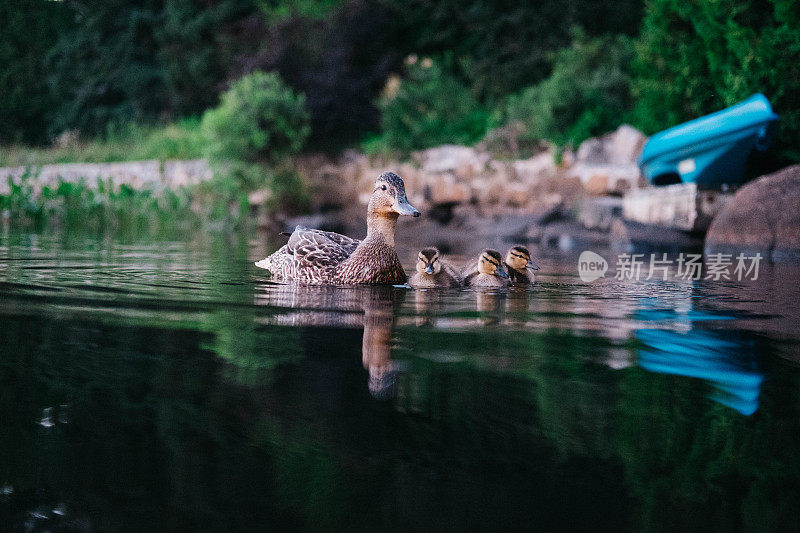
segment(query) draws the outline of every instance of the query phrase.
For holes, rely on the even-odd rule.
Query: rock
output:
[[[639,188],[641,178],[639,169],[636,164],[622,165],[601,165],[581,162],[579,161],[567,170],[567,176],[578,178],[588,193],[596,195],[609,194],[619,194],[635,188]]]
[[[157,190],[168,184],[161,170],[161,162],[157,160],[146,160],[111,163],[77,163],[45,165],[37,169],[30,169],[30,180],[35,194],[39,193],[44,186],[54,187],[60,182],[78,183],[83,182],[90,186],[95,186],[100,182],[111,182],[114,188],[124,184],[136,189],[141,189],[145,188]],[[0,187],[0,194],[7,193],[7,181],[10,177],[15,183],[19,183],[21,176],[29,171],[23,167],[0,168],[0,183],[5,184]],[[190,179],[198,182],[211,178],[210,172],[205,170]],[[202,167],[204,163],[196,161],[190,161],[187,167]],[[170,166],[165,165],[165,169],[172,169],[176,162],[170,162]]]
[[[602,197],[600,198],[587,198],[580,202],[578,208],[578,219],[586,229],[593,229],[603,231],[608,231],[613,220],[621,216],[623,209],[623,202],[622,198],[616,197]]]
[[[564,204],[559,195],[552,195],[552,198],[546,198],[545,202],[548,206],[538,214],[535,219],[535,224],[541,226],[547,225],[557,221],[561,221],[567,218],[566,216]]]
[[[444,145],[412,153],[412,157],[420,163],[421,170],[432,173],[457,172],[467,173],[473,176],[482,172],[490,158],[489,154],[485,152],[479,152],[471,147],[455,145]]]
[[[248,201],[250,206],[262,206],[270,200],[273,195],[272,191],[268,188],[262,188],[264,189],[259,189],[248,194]]]
[[[522,181],[533,184],[543,178],[555,175],[557,168],[554,161],[554,157],[552,152],[546,151],[524,160],[517,160],[512,163],[517,178]]]
[[[194,160],[170,160],[164,162],[164,180],[168,188],[177,188],[196,184],[210,180],[213,176],[207,161],[204,159],[196,159]]]
[[[576,154],[576,160],[589,163],[600,164],[604,164],[608,163],[608,156],[605,150],[604,141],[600,138],[590,138],[581,143]]]
[[[471,196],[478,204],[486,206],[499,203],[502,198],[502,192],[504,185],[489,177],[475,178],[471,183]]]
[[[547,225],[538,230],[534,226],[528,230],[529,238],[538,240],[542,248],[551,248],[566,251],[584,249],[602,249],[608,245],[608,233],[586,229],[576,221],[558,221]]]
[[[647,138],[644,134],[635,128],[627,124],[623,124],[613,133],[608,146],[606,149],[609,155],[609,161],[616,164],[637,164],[638,158],[642,151]]]
[[[713,220],[706,237],[706,251],[739,251],[747,253],[759,252],[766,253],[774,260],[793,258],[800,258],[800,165],[795,165],[761,177],[743,186],[725,206]]]
[[[597,138],[588,139],[581,144],[575,156],[575,161],[568,170],[568,175],[578,177],[590,194],[599,195],[613,193],[618,194],[639,187],[641,179],[640,173],[637,163],[637,159],[647,139],[641,132],[628,125],[622,125],[615,131]]]
[[[520,146],[519,137],[525,131],[525,127],[523,123],[519,121],[512,121],[502,127],[496,128],[488,131],[484,137],[482,143],[484,148],[496,155],[515,157],[519,155]]]
[[[706,232],[713,218],[731,198],[733,194],[698,189],[696,183],[681,183],[673,185],[641,188],[624,195],[623,202],[623,217],[640,223],[672,228],[685,231]]]
[[[469,186],[462,183],[457,183],[452,175],[437,175],[426,181],[424,192],[426,201],[434,205],[467,203],[470,199],[471,193]]]
[[[583,181],[586,192],[592,195],[601,195],[612,191],[609,187],[609,177],[600,170],[589,176],[588,180]]]
[[[647,138],[643,133],[629,125],[623,124],[616,130],[600,137],[588,139],[581,144],[576,155],[577,161],[590,164],[610,165],[623,166],[637,163],[638,156],[640,155]]]
[[[619,218],[615,218],[611,223],[609,233],[609,240],[612,248],[619,251],[645,253],[658,252],[676,254],[688,251],[700,250],[702,246],[702,238],[696,234],[689,233],[673,228],[640,223]]]
[[[530,202],[530,192],[529,187],[522,183],[517,182],[515,183],[509,183],[504,190],[505,203],[510,206],[515,207],[524,207]]]
[[[483,175],[489,177],[495,183],[500,185],[511,182],[516,179],[517,175],[513,165],[503,161],[491,160],[488,164],[488,169]]]

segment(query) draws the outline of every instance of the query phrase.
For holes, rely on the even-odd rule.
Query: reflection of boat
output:
[[[746,415],[754,414],[759,404],[760,387],[764,377],[758,370],[752,342],[738,339],[729,333],[693,329],[686,333],[663,330],[637,330],[636,337],[646,345],[638,350],[638,365],[649,371],[702,379],[710,383],[714,388],[713,399]]]
[[[681,182],[693,182],[704,188],[715,188],[725,184],[740,184],[743,178],[746,160],[754,149],[765,150],[770,143],[771,127],[778,119],[765,95],[757,94],[741,102],[725,109],[673,127],[653,135],[646,144],[639,160],[641,168],[646,178],[655,185],[663,185]]]

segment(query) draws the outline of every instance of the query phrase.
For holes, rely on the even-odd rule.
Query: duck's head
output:
[[[369,202],[368,211],[371,214],[376,214],[409,215],[416,217],[420,216],[419,211],[410,204],[406,196],[404,184],[403,180],[396,174],[392,172],[384,172],[376,179],[373,192]]]
[[[507,253],[505,259],[505,263],[511,268],[515,270],[524,272],[528,268],[535,270],[539,270],[539,267],[531,261],[531,256],[529,250],[523,246],[516,245],[510,248]]]
[[[441,263],[439,259],[439,250],[433,247],[428,247],[419,252],[416,265],[416,269],[420,274],[437,275],[441,270]]]
[[[508,275],[502,265],[502,257],[498,251],[486,249],[482,252],[479,258],[478,265],[478,270],[480,273],[487,274],[504,278],[508,278]]]

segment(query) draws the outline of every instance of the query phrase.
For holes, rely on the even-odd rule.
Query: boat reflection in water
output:
[[[758,409],[761,386],[764,378],[758,367],[754,341],[740,338],[730,332],[696,329],[683,332],[655,329],[646,329],[636,331],[636,338],[645,345],[638,350],[638,363],[640,367],[653,372],[697,378],[707,381],[713,388],[712,399],[745,415],[751,415]]]

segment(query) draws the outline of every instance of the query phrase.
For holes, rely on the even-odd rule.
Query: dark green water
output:
[[[798,530],[800,491],[800,295],[796,268],[767,268],[758,283],[579,281],[573,258],[542,257],[543,273],[532,290],[495,294],[453,291],[438,295],[397,288],[360,289],[294,288],[270,284],[251,263],[266,252],[261,243],[209,238],[185,242],[141,242],[4,234],[0,246],[0,530],[77,531],[341,529],[352,530]]]

